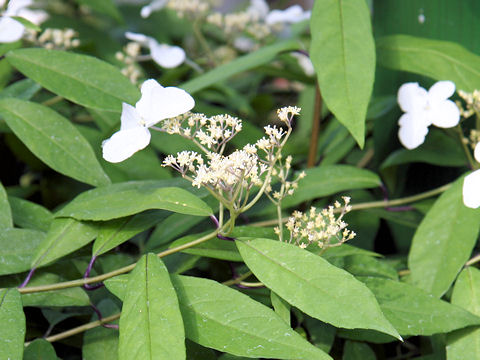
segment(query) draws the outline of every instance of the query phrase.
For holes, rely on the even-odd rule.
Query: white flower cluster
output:
[[[460,102],[456,102],[457,106],[460,110],[461,117],[467,118],[477,113],[480,113],[480,90],[474,90],[473,93],[468,93],[462,90],[458,90],[459,96],[464,100],[466,104],[466,108],[464,108]]]
[[[123,52],[117,52],[115,55],[116,59],[124,63],[125,65],[121,70],[122,74],[128,78],[133,84],[137,84],[140,77],[143,75],[136,62],[137,57],[140,55],[141,48],[140,44],[134,42],[130,42],[124,47]]]
[[[296,178],[290,181],[286,180],[289,178],[289,174],[291,167],[292,157],[288,155],[283,164],[281,157],[277,162],[272,172],[272,177],[278,178],[281,184],[279,190],[273,190],[270,184],[266,188],[266,194],[269,198],[274,204],[279,205],[284,198],[289,195],[293,195],[293,194],[298,187],[298,182],[306,176],[306,173],[303,171],[298,174]]]
[[[195,18],[211,9],[212,6],[215,5],[216,1],[212,0],[153,0],[149,5],[145,6],[141,9],[141,16],[145,18],[149,17],[152,12],[160,10],[166,7],[175,11],[179,17],[184,17]]]
[[[311,244],[315,244],[319,247],[325,250],[331,247],[339,246],[347,241],[352,239],[356,236],[355,232],[347,229],[348,224],[342,220],[344,215],[351,210],[350,201],[350,197],[343,197],[344,205],[342,206],[337,200],[334,205],[320,211],[313,207],[306,214],[296,210],[287,221],[286,226],[290,233],[289,243],[293,243],[304,249]],[[335,216],[335,209],[342,210],[338,217]],[[275,230],[278,235],[281,231],[277,226]]]
[[[56,29],[48,28],[37,38],[28,39],[47,49],[57,49],[66,50],[74,48],[80,46],[80,41],[78,38],[78,33],[74,30],[70,28],[64,29]]]

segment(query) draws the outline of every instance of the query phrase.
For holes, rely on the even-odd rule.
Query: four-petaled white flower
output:
[[[408,149],[414,149],[423,143],[428,132],[428,127],[433,124],[438,127],[444,128],[448,128],[458,125],[460,118],[460,113],[458,108],[453,101],[447,99],[455,93],[455,84],[450,81],[439,81],[432,86],[428,92],[416,83],[407,83],[402,85],[398,92],[398,102],[401,109],[405,112],[399,120],[399,141]]]
[[[174,117],[184,113],[192,109],[195,104],[194,99],[184,90],[174,87],[163,87],[153,79],[149,79],[142,84],[141,91],[141,97],[134,107],[128,104],[123,103],[121,118],[121,126],[119,131],[103,142],[103,156],[105,160],[114,163],[120,162],[130,157],[136,152],[144,148],[149,144],[151,136],[148,128],[165,119]]]
[[[48,14],[40,10],[31,10],[26,7],[33,5],[33,0],[10,0],[6,10],[0,18],[0,43],[7,43],[14,42],[21,39],[25,30],[25,26],[13,18],[11,17],[18,16],[24,18],[37,25],[38,25],[47,19]]]
[[[466,206],[472,208],[476,208],[480,207],[480,170],[476,170],[464,178],[463,191],[463,201]],[[477,162],[480,162],[480,142],[476,144],[474,151],[474,156]]]
[[[150,54],[153,60],[159,65],[165,68],[174,68],[182,64],[186,60],[186,56],[185,52],[181,47],[164,44],[159,44],[154,38],[138,33],[126,32],[125,35],[127,39],[134,41],[150,49]]]

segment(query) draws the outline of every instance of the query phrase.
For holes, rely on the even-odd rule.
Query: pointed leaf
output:
[[[11,228],[0,231],[0,275],[12,274],[22,272],[30,269],[34,254],[33,249],[37,248],[41,243],[45,240],[46,236],[44,232],[33,230]]]
[[[50,211],[42,206],[32,202],[19,198],[10,195],[8,198],[12,211],[14,224],[20,227],[42,231],[48,231],[51,223],[53,220],[53,216]]]
[[[53,169],[77,180],[96,186],[109,184],[110,180],[101,167],[89,143],[68,120],[50,108],[35,103],[11,98],[6,99],[0,99],[0,113],[5,119],[7,124],[21,141],[40,159]]]
[[[58,359],[54,348],[51,343],[43,339],[36,339],[30,343],[25,349],[23,357],[23,360],[56,360]]]
[[[469,257],[476,242],[480,226],[480,210],[474,210],[466,207],[463,203],[462,197],[463,177],[461,177],[444,193],[440,196],[424,218],[415,233],[408,258],[408,265],[411,272],[411,279],[413,284],[437,297],[441,297],[446,292]]]
[[[367,344],[363,343],[350,341],[346,341],[344,347],[344,351],[343,355],[342,360],[377,360],[374,352]]]
[[[459,328],[480,324],[480,318],[470,313],[459,307],[438,299],[411,285],[388,279],[383,278],[365,277],[361,277],[361,279],[375,295],[386,317],[395,327],[401,335],[422,335],[426,336],[438,333],[446,333]]]
[[[8,199],[5,189],[1,183],[0,184],[0,228],[1,230],[6,229],[13,227],[13,224],[11,208]]]
[[[176,295],[169,277],[168,271],[161,260],[153,254],[149,254],[142,257],[129,277],[128,285],[124,300],[120,323],[119,359],[185,359],[186,355],[183,323]]]
[[[412,72],[424,76],[428,76],[436,80],[451,80],[456,84],[456,88],[471,92],[476,89],[480,88],[480,56],[470,52],[460,45],[454,42],[434,40],[406,35],[393,35],[380,38],[377,41],[377,54],[379,63],[389,68],[397,70]]]
[[[56,214],[57,217],[72,217],[81,220],[107,220],[132,215],[148,209],[162,209],[180,213],[201,216],[208,216],[213,213],[209,206],[200,199],[191,193],[183,189],[174,187],[166,187],[174,181],[132,181],[134,182],[120,183],[87,191],[81,194]]]
[[[332,265],[322,258],[294,245],[267,239],[257,239],[246,241],[236,241],[237,246],[246,264],[259,280],[289,303],[311,316],[338,327],[353,329],[353,328],[372,329],[400,338],[397,332],[384,316],[374,296],[366,286],[357,280],[349,273]]]
[[[360,146],[364,146],[365,124],[368,105],[373,87],[375,71],[375,47],[371,27],[370,13],[365,1],[351,0],[324,0],[315,2],[311,19],[311,27],[312,41],[310,51],[310,56],[316,70],[318,81],[322,96],[328,107],[335,115],[341,123],[345,125]]]
[[[24,350],[24,341],[26,326],[25,316],[23,312],[21,297],[19,293],[16,289],[2,289],[0,292],[0,359],[22,359],[22,355]]]
[[[69,218],[64,219],[62,218],[53,221],[49,230],[46,236],[40,244],[33,250],[33,259],[31,263],[31,267],[39,267],[47,264],[72,252],[82,247],[92,241],[98,235],[98,226],[94,224],[82,222]]]

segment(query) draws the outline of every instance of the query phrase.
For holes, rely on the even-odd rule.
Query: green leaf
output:
[[[53,221],[49,230],[46,236],[35,249],[31,249],[33,256],[31,263],[31,267],[39,267],[45,265],[74,251],[84,246],[93,240],[98,235],[98,226],[94,224],[81,222],[70,218],[65,219],[61,218]]]
[[[344,350],[342,360],[377,360],[374,352],[367,344],[363,343],[350,341],[346,341],[344,346]]]
[[[155,254],[149,254],[142,257],[129,277],[128,285],[123,304],[120,325],[119,359],[186,359],[184,328],[177,298],[166,268],[162,261]]]
[[[133,182],[119,183],[108,186],[87,191],[79,195],[65,207],[55,214],[56,217],[72,217],[81,220],[109,220],[121,217],[132,215],[148,209],[160,209],[167,210],[179,213],[201,216],[208,216],[213,213],[209,206],[200,199],[191,193],[183,189],[174,187],[166,187],[174,181],[131,181]]]
[[[370,256],[362,255],[353,255],[345,258],[345,260],[343,268],[347,271],[356,276],[374,276],[388,278],[394,280],[398,280],[398,275],[396,270],[391,266],[387,263]]]
[[[469,257],[476,242],[480,226],[480,211],[467,208],[463,203],[462,195],[463,177],[461,177],[444,193],[440,196],[421,222],[414,235],[408,258],[408,266],[411,271],[411,279],[413,284],[437,297],[441,297],[446,292]]]
[[[0,98],[13,98],[11,97],[18,98],[24,100],[28,100],[32,98],[41,88],[41,86],[30,79],[24,79],[16,82],[4,89],[0,93]]]
[[[20,227],[42,231],[48,231],[51,223],[53,220],[53,215],[49,210],[38,204],[19,198],[10,195],[8,198],[12,211],[13,220],[16,225]]]
[[[401,335],[424,335],[426,336],[438,333],[446,333],[457,329],[480,324],[480,318],[468,312],[461,308],[434,297],[422,290],[408,284],[384,278],[368,277],[361,277],[360,280],[365,283],[368,287],[375,295],[386,317],[395,327]]]
[[[113,220],[103,223],[100,227],[98,236],[93,245],[92,254],[94,256],[98,256],[105,253],[126,241],[130,239],[137,234],[155,225],[166,217],[168,213],[156,210],[138,214],[131,217],[122,218]]]
[[[239,356],[276,358],[283,359],[297,358],[308,359],[331,359],[328,355],[313,346],[286,325],[284,321],[269,308],[253,300],[246,295],[211,280],[184,276],[172,276],[172,281],[176,290],[184,323],[187,338],[201,345]],[[122,300],[127,290],[128,274],[107,280],[105,284],[109,290]]]
[[[85,5],[89,7],[95,11],[99,13],[107,15],[116,20],[117,22],[122,23],[123,19],[121,14],[112,0],[104,0],[100,1],[94,0],[75,0],[81,5]]]
[[[287,324],[290,326],[290,305],[276,294],[275,292],[271,291],[270,294],[270,299],[273,307],[275,311],[285,322]]]
[[[79,287],[73,287],[59,290],[22,294],[22,298],[23,306],[48,307],[84,306],[90,306],[90,299],[83,289]],[[36,273],[29,283],[29,286],[37,286],[56,283],[65,281],[65,279],[55,274],[49,273]]]
[[[21,297],[19,293],[16,289],[2,289],[0,292],[0,359],[22,359],[22,355],[24,350],[24,341],[26,326],[25,316],[23,312]]]
[[[212,70],[183,84],[181,87],[191,94],[210,86],[216,84],[242,72],[250,70],[261,65],[269,63],[281,52],[296,50],[301,48],[301,44],[296,40],[288,40],[290,41],[281,42],[266,46],[252,53],[245,55],[227,63],[219,66]]]
[[[121,112],[121,102],[133,104],[140,98],[139,90],[115,67],[94,57],[55,50],[49,50],[38,48],[11,50],[6,56],[8,61],[23,74],[54,93],[80,105],[95,109]]]
[[[28,29],[32,30],[36,32],[40,32],[41,30],[41,28],[37,25],[33,23],[27,19],[24,18],[19,16],[11,16],[11,18],[19,22],[27,29]]]
[[[109,184],[110,180],[101,167],[89,143],[68,120],[53,110],[45,106],[22,100],[10,98],[0,100],[0,113],[5,119],[9,127],[22,142],[40,159],[53,169],[77,180],[96,186]]]
[[[455,305],[459,306],[480,317],[480,270],[473,267],[466,267],[460,274],[456,282],[453,290],[451,302]],[[447,341],[447,356],[449,360],[459,360],[480,358],[480,327],[462,329],[448,334]]]
[[[310,50],[310,57],[315,67],[322,96],[327,106],[335,115],[341,123],[345,125],[360,146],[363,147],[364,143],[366,114],[373,86],[375,71],[375,46],[372,33],[369,9],[364,1],[352,0],[323,0],[315,2],[311,19],[311,28],[312,40]]]
[[[338,327],[349,328],[373,329],[400,338],[397,332],[384,316],[374,296],[365,285],[358,281],[349,273],[332,265],[322,258],[291,244],[265,239],[256,239],[248,241],[236,241],[237,246],[246,264],[259,280],[289,303],[311,316]],[[355,298],[355,302],[350,301]]]
[[[35,339],[26,347],[24,351],[23,360],[56,360],[58,359],[56,355],[55,349],[51,343],[43,339]]]
[[[380,178],[374,173],[368,170],[358,168],[348,165],[327,165],[305,170],[307,175],[304,179],[300,180],[298,188],[293,195],[285,198],[282,202],[282,207],[290,207],[301,203],[307,200],[334,194],[343,191],[356,189],[371,188],[380,186],[381,182]]]
[[[13,224],[12,213],[11,209],[5,189],[1,183],[0,184],[0,229],[7,229],[13,227]]]
[[[41,242],[45,240],[45,233],[38,231],[12,228],[2,230],[0,233],[0,275],[12,274],[22,272],[30,269],[33,256],[33,249],[37,248]]]
[[[456,84],[456,88],[471,92],[476,89],[480,89],[480,56],[474,54],[464,48],[464,47],[452,42],[435,40],[405,35],[392,35],[381,38],[377,40],[377,56],[379,63],[386,67],[397,70],[412,72],[421,75],[430,77],[436,80],[451,80]]]

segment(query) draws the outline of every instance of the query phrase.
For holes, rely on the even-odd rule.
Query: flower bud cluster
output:
[[[34,43],[47,49],[55,49],[66,50],[74,48],[80,46],[80,41],[78,38],[78,33],[70,28],[63,29],[59,29],[47,28],[39,35],[34,31],[29,31],[26,37],[26,39]]]
[[[137,84],[139,79],[143,74],[139,68],[137,64],[137,58],[141,52],[141,45],[136,42],[128,42],[123,49],[123,52],[118,51],[115,55],[116,59],[124,63],[124,66],[121,70],[122,74],[128,78],[133,84]]]
[[[344,205],[342,206],[337,200],[334,205],[319,211],[313,206],[306,214],[296,210],[287,221],[286,226],[290,233],[289,243],[293,243],[304,249],[311,244],[315,244],[319,247],[325,250],[331,247],[339,246],[347,241],[352,239],[356,236],[355,232],[347,229],[348,224],[342,220],[343,216],[351,210],[350,201],[350,197],[343,197]],[[337,218],[335,215],[335,210],[340,210],[341,212]],[[278,235],[280,232],[278,227],[274,229]]]
[[[210,10],[213,5],[214,5],[212,1],[204,0],[171,0],[167,3],[166,7],[171,9],[175,11],[180,18],[187,17],[193,19],[200,17]]]
[[[462,117],[467,118],[471,116],[476,113],[480,112],[480,90],[474,90],[473,93],[468,93],[462,90],[458,90],[459,95],[465,102],[466,108],[463,108],[462,104],[458,101],[456,102],[459,109],[460,109],[460,113]]]

